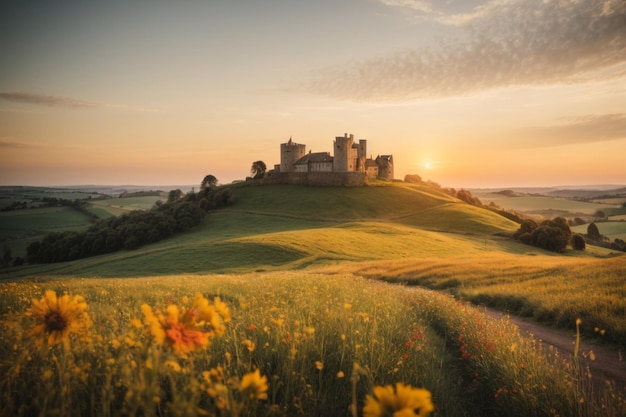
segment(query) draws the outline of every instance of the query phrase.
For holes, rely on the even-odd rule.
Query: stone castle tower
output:
[[[301,158],[306,155],[306,145],[294,143],[290,137],[289,142],[281,144],[281,155],[280,172],[294,172],[294,164]]]
[[[354,136],[346,133],[343,137],[341,136],[336,137],[334,143],[334,148],[333,171],[338,172],[365,172],[365,166],[367,150],[367,141],[363,139],[359,140],[359,143],[354,143]]]

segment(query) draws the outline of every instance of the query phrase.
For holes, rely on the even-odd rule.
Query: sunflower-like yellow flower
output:
[[[246,397],[252,400],[266,400],[268,397],[267,393],[268,389],[267,378],[266,376],[261,376],[259,369],[254,370],[256,371],[245,374],[241,380],[240,384],[239,389]]]
[[[33,299],[31,307],[27,310],[26,315],[33,317],[37,323],[30,333],[32,337],[36,338],[38,344],[42,344],[46,341],[49,346],[62,342],[65,348],[69,348],[69,337],[72,332],[83,338],[88,338],[88,329],[92,326],[92,322],[86,310],[88,306],[83,297],[78,295],[72,297],[65,295],[58,297],[55,291],[47,290],[41,300]]]
[[[216,335],[223,335],[225,328],[224,323],[230,321],[230,313],[227,306],[217,297],[212,305],[201,294],[197,294],[190,309],[180,308],[176,305],[168,305],[164,312],[154,312],[151,306],[144,303],[141,307],[144,318],[144,323],[147,327],[149,332],[158,344],[170,347],[178,355],[184,357],[190,352],[199,350],[209,345],[210,339]]]
[[[431,401],[431,393],[424,389],[413,388],[411,385],[405,385],[402,383],[396,383],[395,387],[391,385],[379,386],[374,386],[374,395],[367,395],[363,412],[363,417],[423,417],[427,416],[434,410],[434,406]]]

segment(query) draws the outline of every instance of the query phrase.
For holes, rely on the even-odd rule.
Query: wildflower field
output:
[[[281,271],[240,275],[181,275],[140,278],[33,278],[0,283],[0,311],[3,330],[0,335],[0,416],[76,415],[207,416],[536,416],[626,416],[626,403],[616,390],[594,391],[582,355],[566,359],[531,338],[524,338],[509,321],[489,319],[479,308],[437,292],[363,279],[352,275]]]

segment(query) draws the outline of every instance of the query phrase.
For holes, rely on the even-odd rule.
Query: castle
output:
[[[290,183],[297,184],[357,186],[366,183],[368,178],[376,178],[394,180],[393,155],[379,155],[375,159],[367,158],[367,142],[364,138],[355,143],[354,135],[346,133],[342,136],[335,137],[333,155],[327,152],[306,153],[306,145],[293,142],[291,137],[288,142],[280,144],[280,164],[276,164],[264,179],[265,183]]]

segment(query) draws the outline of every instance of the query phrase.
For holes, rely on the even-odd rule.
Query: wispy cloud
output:
[[[60,96],[41,94],[36,94],[20,92],[0,92],[0,99],[11,102],[22,103],[43,106],[80,109],[111,108],[134,111],[142,111],[153,112],[158,110],[147,108],[123,105],[92,102],[78,99]]]
[[[28,144],[10,139],[4,138],[0,138],[0,149],[6,149],[4,150],[15,149],[25,149],[35,147],[32,145]]]
[[[426,14],[431,14],[435,11],[429,1],[425,0],[379,0],[384,4],[388,6],[406,8],[419,12]]]
[[[513,132],[511,140],[506,142],[506,146],[531,148],[593,143],[615,140],[626,139],[626,113],[615,113],[617,114],[588,115],[563,119],[561,123],[545,126],[535,126],[519,129]]]
[[[48,95],[17,92],[0,92],[0,98],[7,101],[14,102],[55,107],[84,108],[93,108],[102,107],[102,105],[98,103],[84,101],[71,98]]]
[[[599,73],[611,68],[614,76],[622,77],[626,75],[626,0],[492,0],[466,13],[458,14],[444,14],[431,6],[434,2],[402,0],[380,0],[389,5],[409,7],[442,24],[460,26],[467,32],[464,39],[445,39],[428,48],[420,48],[323,69],[304,84],[303,88],[315,93],[359,101],[403,101],[418,98],[455,96],[490,89],[522,85],[537,85],[587,82],[596,78]]]

